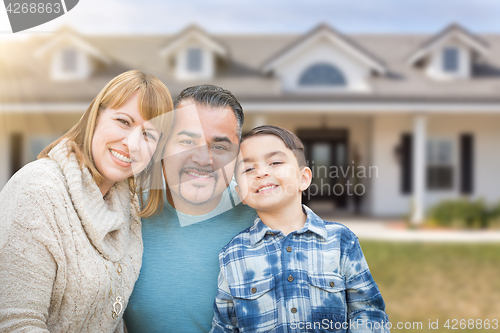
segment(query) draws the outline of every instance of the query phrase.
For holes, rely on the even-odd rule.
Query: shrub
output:
[[[435,226],[440,226],[456,228],[486,228],[493,217],[493,210],[488,209],[482,200],[474,201],[470,201],[461,199],[463,200],[450,200],[444,201],[432,207],[429,211],[428,218],[429,216],[428,224]],[[500,204],[495,212],[500,219]]]
[[[489,227],[495,228],[496,229],[500,229],[500,202],[499,202],[493,206],[490,211],[489,216]]]

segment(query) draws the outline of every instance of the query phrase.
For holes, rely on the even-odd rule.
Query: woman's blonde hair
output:
[[[47,158],[50,151],[62,140],[68,139],[68,148],[75,153],[80,163],[80,167],[87,167],[98,185],[102,182],[103,177],[96,168],[92,155],[92,142],[98,118],[101,112],[107,108],[118,109],[133,93],[138,92],[138,107],[141,115],[144,119],[149,121],[160,130],[161,134],[156,150],[147,168],[140,174],[129,178],[129,187],[132,195],[139,194],[141,209],[138,215],[142,217],[148,217],[162,210],[164,200],[161,157],[172,123],[173,111],[173,102],[167,87],[155,76],[135,70],[131,70],[121,74],[109,81],[92,102],[79,121],[68,132],[45,148],[38,156],[38,158]],[[146,196],[145,189],[149,189]]]

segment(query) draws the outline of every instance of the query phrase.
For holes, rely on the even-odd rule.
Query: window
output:
[[[10,167],[11,175],[14,175],[18,170],[22,168],[23,164],[23,154],[24,138],[23,133],[15,132],[16,133],[11,133],[10,138]]]
[[[189,48],[187,51],[187,70],[190,72],[200,72],[202,69],[202,50],[198,48]]]
[[[453,189],[453,143],[451,140],[443,139],[430,139],[427,144],[427,186],[429,190],[449,190]]]
[[[73,73],[77,72],[77,51],[73,49],[66,49],[62,51],[62,71],[65,73]]]
[[[45,135],[33,135],[29,137],[28,146],[29,144],[28,151],[27,162],[35,161],[39,153],[46,147],[51,143],[58,139],[61,136],[52,134]]]
[[[445,72],[453,73],[458,71],[459,64],[458,63],[458,58],[459,56],[458,49],[454,48],[445,48],[443,51],[443,68]]]
[[[335,67],[329,64],[315,64],[306,69],[300,78],[299,83],[302,86],[344,86],[346,85],[346,81],[342,72]]]

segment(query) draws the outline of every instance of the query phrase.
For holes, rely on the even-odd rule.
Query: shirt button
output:
[[[286,248],[287,252],[291,252],[292,250],[293,249],[289,246]]]
[[[295,314],[297,311],[297,310],[294,306],[291,310],[291,312]]]
[[[252,294],[256,293],[257,289],[254,287],[252,289],[251,287],[251,292]]]
[[[291,275],[286,279],[290,282],[294,281],[293,275],[292,277]]]
[[[333,287],[335,286],[335,284],[332,280],[332,282],[330,282],[330,286]]]

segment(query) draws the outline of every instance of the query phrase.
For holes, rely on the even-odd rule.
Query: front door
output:
[[[344,177],[346,168],[348,165],[348,131],[341,129],[323,130],[302,130],[298,131],[298,135],[304,144],[306,158],[308,165],[312,170],[313,178],[311,185],[308,190],[304,192],[303,201],[307,204],[322,202],[328,204],[335,208],[347,209],[347,179]]]

